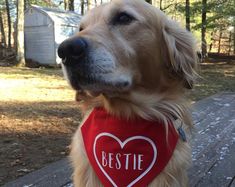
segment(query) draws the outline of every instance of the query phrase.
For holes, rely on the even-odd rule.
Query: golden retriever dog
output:
[[[192,88],[195,78],[196,57],[194,41],[192,35],[167,17],[163,12],[142,0],[114,0],[109,3],[97,7],[88,12],[82,19],[80,23],[80,30],[73,36],[65,41],[59,46],[58,54],[62,61],[62,66],[66,77],[71,85],[76,91],[76,98],[84,114],[84,119],[74,136],[72,142],[71,158],[74,169],[73,178],[75,187],[124,186],[174,187],[183,187],[188,186],[187,169],[191,163],[191,149],[189,144],[190,132],[193,126],[188,106],[184,95],[186,90]],[[148,183],[141,183],[140,176],[144,178],[146,174],[145,170],[152,167],[156,164],[141,169],[144,157],[142,153],[132,158],[126,155],[125,159],[133,160],[138,164],[139,174],[135,174],[135,180],[124,183],[133,171],[126,172],[127,167],[117,174],[121,181],[115,181],[103,166],[109,165],[108,169],[121,168],[120,160],[121,154],[117,153],[115,158],[111,152],[108,156],[102,151],[102,164],[98,163],[98,169],[102,170],[97,173],[88,158],[81,129],[95,108],[102,108],[110,118],[122,119],[127,124],[133,120],[140,119],[147,122],[164,124],[165,132],[164,137],[160,141],[166,148],[168,143],[167,137],[173,127],[179,138],[170,158],[159,172],[146,179]],[[115,138],[119,143],[122,150],[126,146],[127,142],[132,140],[136,137],[127,140]],[[110,181],[110,184],[104,183],[100,178],[102,171],[106,178]],[[145,141],[145,145],[151,151],[150,156],[156,149]],[[99,147],[106,149],[107,144]],[[134,171],[138,165],[133,165]],[[121,133],[126,131],[125,126]],[[85,129],[83,133],[88,133]]]

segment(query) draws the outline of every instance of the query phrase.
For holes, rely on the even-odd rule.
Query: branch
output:
[[[174,5],[177,6],[181,3],[176,3],[174,4],[170,4],[167,6],[163,8],[162,7],[162,11],[164,11]]]

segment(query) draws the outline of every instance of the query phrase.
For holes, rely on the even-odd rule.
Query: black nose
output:
[[[86,50],[88,45],[87,42],[84,38],[78,37],[71,38],[67,39],[60,44],[58,48],[58,56],[64,60],[73,59],[79,59],[84,57]]]

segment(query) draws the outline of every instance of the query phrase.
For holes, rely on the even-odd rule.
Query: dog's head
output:
[[[72,86],[75,90],[88,92],[92,95],[96,95],[103,94],[109,96],[113,96],[122,95],[139,90],[152,93],[157,92],[172,92],[173,89],[191,88],[194,80],[194,70],[196,58],[193,39],[190,33],[180,27],[174,22],[168,19],[163,12],[147,3],[143,0],[114,0],[109,3],[93,9],[86,14],[81,21],[80,26],[80,30],[72,37],[66,40],[59,46],[58,53],[63,60],[63,66],[67,77]]]

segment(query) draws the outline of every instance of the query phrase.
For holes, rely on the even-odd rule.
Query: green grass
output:
[[[235,92],[235,64],[219,63],[214,64],[210,63],[205,63],[207,64],[203,64],[200,66],[199,75],[202,77],[198,79],[198,80],[189,96],[193,101],[197,101],[202,99],[208,96],[215,94],[219,92]]]

